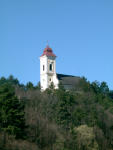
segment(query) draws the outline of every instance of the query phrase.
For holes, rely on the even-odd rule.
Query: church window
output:
[[[45,70],[45,66],[43,64],[43,72]]]
[[[52,64],[50,64],[50,71],[52,71]]]
[[[51,81],[51,78],[48,80]]]

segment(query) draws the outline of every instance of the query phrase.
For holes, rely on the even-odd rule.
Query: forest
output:
[[[59,83],[59,88],[55,89],[53,82],[45,91],[42,92],[40,83],[39,81],[35,87],[32,82],[28,82],[26,85],[20,84],[19,80],[12,75],[7,78],[3,77],[0,78],[0,149],[3,150],[113,150],[113,91],[109,89],[108,85],[104,81],[100,83],[96,80],[91,83],[85,77],[81,77],[81,78],[73,90],[66,91],[62,83]]]

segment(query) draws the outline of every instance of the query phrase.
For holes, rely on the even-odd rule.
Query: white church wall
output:
[[[53,75],[48,75],[48,87],[53,81],[54,83],[53,79]]]
[[[48,57],[44,56],[40,58],[40,74],[48,73],[47,72],[47,58]],[[43,64],[44,66],[44,71],[43,68]]]
[[[59,80],[57,79],[56,72],[53,77],[53,82],[55,86],[55,88],[58,88]]]
[[[45,75],[41,75],[41,86],[44,91],[48,86],[47,87],[48,83],[48,78],[47,74],[43,74]]]
[[[41,57],[40,58],[40,77],[41,85],[42,89],[46,89],[47,87],[48,80],[47,73],[47,57],[45,56]],[[44,65],[44,69],[43,67]]]

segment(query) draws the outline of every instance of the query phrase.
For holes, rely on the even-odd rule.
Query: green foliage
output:
[[[24,112],[22,112],[24,108],[19,102],[16,96],[15,97],[14,89],[10,84],[6,83],[0,86],[0,109],[1,107],[0,112],[0,122],[4,131],[8,132],[8,133],[16,136],[17,137],[24,137],[25,120],[24,119]]]
[[[26,90],[32,90],[30,89],[34,90],[35,88],[32,82],[28,82],[26,85]]]
[[[68,107],[66,93],[61,93],[60,97],[56,110],[56,115],[57,123],[63,125],[67,125],[69,120],[70,114],[68,111]]]
[[[66,91],[61,81],[58,85],[59,92],[60,91],[65,92]]]
[[[91,89],[91,85],[89,81],[86,80],[88,79],[83,76],[79,81],[78,84],[79,88],[80,86],[84,92],[90,92],[92,88]]]
[[[94,127],[92,126],[96,126],[95,125],[100,127],[100,121],[98,117],[98,113],[96,105],[92,105],[89,113],[90,114],[87,122],[86,122],[88,125]]]
[[[57,95],[59,99],[56,109],[56,117],[57,123],[65,126],[68,126],[72,121],[71,115],[72,111],[72,106],[75,102],[75,96],[68,91],[66,92],[61,82],[59,85],[60,89],[58,89],[57,94]]]
[[[91,83],[92,88],[95,93],[98,94],[96,93],[100,93],[100,83],[97,81],[95,81]]]
[[[87,150],[98,150],[99,149],[98,146],[97,142],[95,140],[95,136],[93,132],[93,128],[89,127],[86,125],[80,125],[82,126],[76,127],[74,128],[74,132],[77,133],[77,139],[76,139],[78,143],[78,148],[82,150],[82,149]]]
[[[107,93],[108,97],[110,97],[112,100],[113,98],[113,90],[111,90]]]
[[[63,136],[60,134],[58,134],[57,137],[55,144],[53,145],[53,149],[56,150],[67,150],[65,149],[64,148],[64,144],[65,140]]]
[[[55,86],[53,82],[52,81],[49,87],[50,91],[51,89],[53,93],[54,92]]]
[[[93,90],[96,94],[99,93],[107,94],[109,91],[109,90],[108,86],[106,82],[102,82],[101,85],[98,81],[94,81],[94,83],[93,81],[91,85]]]
[[[51,83],[47,89],[46,88],[45,93],[48,93],[49,97],[52,93],[53,95],[55,91],[55,86],[53,82],[51,82]]]
[[[40,90],[41,92],[41,85],[39,81],[35,88],[36,89]]]
[[[113,114],[113,108],[111,108],[110,111],[111,114]]]
[[[13,84],[19,84],[19,82],[17,78],[15,79],[13,75],[10,75],[7,80],[8,83]]]
[[[99,95],[98,93],[98,102],[106,109],[110,108],[108,107],[113,107],[113,102],[111,98],[102,94],[101,92]]]
[[[106,82],[102,82],[100,86],[100,92],[105,94],[108,93],[109,89],[107,83]]]
[[[19,81],[16,77],[15,79],[13,75],[11,75],[6,79],[5,77],[1,77],[0,80],[0,85],[5,84],[3,83],[15,84],[19,84]]]
[[[5,82],[6,84],[7,79],[5,77],[1,77],[0,80],[0,85],[4,84]]]
[[[53,82],[45,91],[41,92],[41,88],[40,81],[35,87],[32,82],[28,82],[26,86],[19,84],[19,81],[12,76],[7,79],[3,77],[0,80],[0,131],[2,128],[2,133],[0,133],[0,142],[2,145],[1,149],[5,149],[8,150],[12,148],[14,143],[14,148],[19,150],[21,146],[15,147],[15,142],[19,144],[18,140],[16,141],[9,142],[8,136],[12,135],[23,139],[25,131],[26,133],[26,140],[21,140],[23,150],[27,147],[22,143],[28,144],[27,149],[37,149],[49,150],[47,149],[56,150],[73,150],[77,149],[82,150],[99,150],[113,149],[113,105],[112,94],[107,85],[105,81],[100,84],[97,80],[91,83],[83,76],[79,81],[77,87],[72,90],[66,91],[61,81],[59,84],[58,89],[55,89]],[[8,143],[10,143],[13,145],[7,148]],[[25,123],[26,125],[29,128],[25,128]],[[16,96],[16,94],[19,98],[19,101]],[[32,148],[29,146],[33,144]],[[22,107],[24,103],[25,107]]]
[[[81,120],[85,118],[87,114],[84,110],[80,108],[76,108],[74,112],[72,113],[73,123],[75,126],[81,125]]]

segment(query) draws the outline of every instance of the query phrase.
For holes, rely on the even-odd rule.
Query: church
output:
[[[60,74],[56,73],[56,57],[57,57],[53,52],[53,51],[48,45],[47,43],[47,47],[43,50],[43,54],[39,57],[40,61],[40,81],[42,89],[43,90],[44,90],[49,87],[50,83],[51,85],[51,82],[53,82],[55,86],[55,88],[58,88],[58,85],[61,81],[64,86],[66,90],[73,89],[76,85],[78,82],[80,78],[81,77],[69,75]]]

